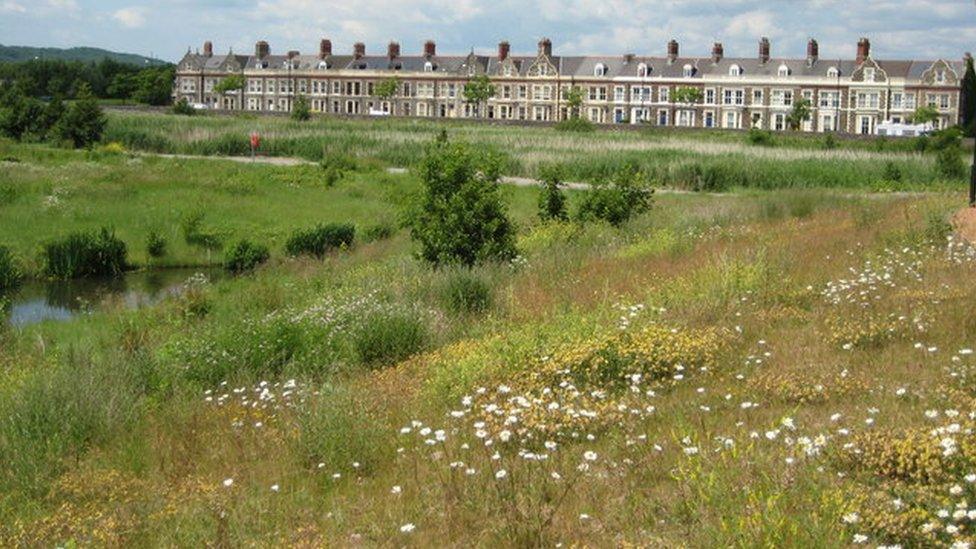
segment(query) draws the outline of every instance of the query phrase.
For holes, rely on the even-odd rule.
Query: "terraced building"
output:
[[[551,40],[542,38],[534,55],[512,55],[508,41],[499,43],[495,55],[438,55],[434,41],[424,43],[418,55],[403,55],[399,43],[391,42],[383,55],[368,55],[364,43],[356,43],[348,54],[336,54],[329,39],[321,40],[317,54],[308,55],[295,51],[273,55],[267,42],[258,42],[252,55],[214,55],[211,42],[205,42],[202,52],[187,53],[179,64],[172,96],[217,109],[278,112],[291,110],[297,96],[305,95],[313,111],[341,115],[389,115],[410,117],[475,118],[548,122],[562,120],[576,114],[598,124],[645,124],[686,127],[785,130],[789,125],[789,113],[801,98],[810,102],[810,117],[801,124],[802,131],[873,134],[879,122],[904,122],[919,106],[931,106],[939,112],[938,128],[954,124],[959,120],[960,88],[965,60],[879,60],[872,57],[869,39],[859,40],[854,59],[821,59],[817,40],[809,40],[806,59],[774,58],[768,38],[761,39],[754,57],[726,57],[721,43],[715,43],[709,56],[681,56],[677,41],[669,41],[665,58],[627,54],[616,56],[554,56]],[[483,104],[465,99],[464,84],[486,74],[494,85],[495,95]],[[217,93],[219,81],[233,74],[243,75],[244,88]],[[577,114],[567,99],[575,88],[583,96]]]

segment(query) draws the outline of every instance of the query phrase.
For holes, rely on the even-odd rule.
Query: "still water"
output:
[[[29,282],[8,293],[0,293],[0,299],[7,302],[0,312],[0,321],[16,327],[21,327],[45,321],[67,321],[77,316],[91,313],[108,304],[120,304],[127,308],[136,308],[156,303],[166,297],[180,293],[186,281],[194,275],[201,274],[213,281],[223,273],[218,269],[199,268],[191,269],[179,268],[129,272],[120,277],[61,281],[43,281]]]

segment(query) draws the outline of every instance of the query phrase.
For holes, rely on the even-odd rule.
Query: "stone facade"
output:
[[[178,65],[173,96],[219,109],[254,111],[290,111],[296,96],[305,95],[314,112],[348,115],[386,114],[415,117],[556,121],[570,117],[565,94],[577,87],[583,94],[580,116],[599,124],[642,123],[663,126],[787,130],[787,118],[796,100],[803,97],[811,102],[811,117],[801,127],[802,131],[874,134],[876,125],[884,121],[903,122],[918,106],[932,105],[940,113],[939,128],[957,123],[964,61],[883,61],[872,58],[868,39],[860,40],[853,60],[822,59],[816,40],[810,40],[803,60],[773,57],[769,40],[761,39],[755,58],[725,58],[723,44],[715,43],[709,57],[682,57],[676,40],[669,41],[667,57],[619,56],[555,56],[549,39],[540,40],[535,56],[512,56],[508,42],[501,42],[495,55],[438,56],[434,42],[426,41],[419,55],[402,55],[399,44],[391,41],[384,55],[367,55],[365,44],[356,43],[348,55],[334,54],[331,41],[323,38],[316,56],[293,51],[277,56],[266,42],[257,42],[253,55],[214,55],[211,42],[204,43],[203,53],[187,53]],[[497,91],[485,106],[464,101],[464,84],[478,75],[489,75]],[[216,85],[229,74],[241,74],[245,80],[244,90],[216,93]],[[386,100],[376,96],[376,87],[394,76],[398,82],[396,94]],[[699,89],[700,99],[682,104],[674,100],[687,95],[685,88]]]

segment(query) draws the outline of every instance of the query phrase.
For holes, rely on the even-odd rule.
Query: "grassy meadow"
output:
[[[915,152],[921,142],[910,140],[834,140],[833,148],[825,149],[825,136],[775,135],[772,146],[751,145],[743,132],[668,132],[653,128],[637,131],[559,132],[549,127],[523,127],[460,122],[449,123],[411,119],[351,120],[318,117],[309,122],[295,122],[283,117],[225,116],[181,117],[151,113],[111,112],[104,140],[119,142],[131,150],[198,155],[249,156],[249,136],[254,130],[262,134],[261,154],[328,161],[336,155],[350,155],[386,166],[411,167],[420,159],[425,146],[444,128],[451,137],[495,152],[504,158],[506,175],[535,176],[543,164],[560,164],[569,181],[598,181],[611,176],[623,163],[633,163],[650,173],[661,186],[679,189],[718,191],[739,188],[757,189],[827,187],[875,190],[913,190],[951,187],[939,174],[931,154]]]
[[[34,145],[0,144],[0,240],[34,274],[42,244],[69,231],[112,226],[139,266],[210,265],[220,254],[187,243],[181,228],[190,217],[228,243],[244,236],[271,249],[271,260],[248,275],[188,279],[182,291],[151,307],[130,310],[113,301],[73,320],[14,328],[0,321],[0,546],[445,546],[833,547],[864,543],[922,547],[976,541],[976,408],[976,314],[976,249],[954,237],[948,219],[964,200],[960,192],[870,195],[872,170],[890,161],[902,165],[906,187],[946,188],[928,175],[930,160],[914,153],[796,147],[758,149],[735,143],[681,147],[681,136],[601,133],[566,136],[542,129],[449,126],[453,137],[507,150],[516,174],[559,155],[578,159],[578,175],[632,154],[643,162],[735,162],[769,175],[773,165],[810,166],[851,183],[770,190],[735,184],[728,193],[657,194],[650,210],[620,226],[536,220],[536,188],[503,186],[503,199],[517,227],[517,259],[470,269],[432,268],[416,259],[408,233],[396,224],[407,195],[420,184],[415,174],[387,174],[384,165],[407,166],[436,125],[381,121],[370,131],[363,122],[317,121],[304,127],[278,119],[180,118],[112,113],[108,138],[133,149],[235,155],[235,150],[200,149],[258,125],[272,148],[287,157],[356,152],[360,165],[329,185],[320,166],[275,166],[214,160],[181,160],[107,151],[71,152]],[[352,222],[357,230],[353,246],[318,258],[285,256],[287,235],[322,222]],[[144,245],[151,230],[166,236],[167,255],[150,259]],[[585,191],[566,191],[572,209]]]

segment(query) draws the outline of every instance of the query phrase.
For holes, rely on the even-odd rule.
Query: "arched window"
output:
[[[694,72],[694,68],[691,64],[686,64],[683,68],[683,76],[685,77],[689,77],[693,76]]]
[[[828,70],[827,72],[827,76],[831,78],[835,78],[839,76],[839,70],[835,67],[831,66]]]
[[[433,65],[430,61],[426,61],[424,65],[424,72],[432,72],[433,70]]]
[[[736,64],[733,64],[729,69],[729,76],[741,76],[742,72],[742,70],[740,66]]]
[[[779,66],[778,71],[778,76],[783,77],[789,76],[790,72],[790,71],[789,67],[784,64],[783,64]]]
[[[638,66],[638,77],[644,78],[643,77],[648,77],[648,68],[646,64],[641,62]]]
[[[606,66],[601,63],[599,63],[595,66],[594,71],[594,76],[600,77],[605,76],[607,71]]]

